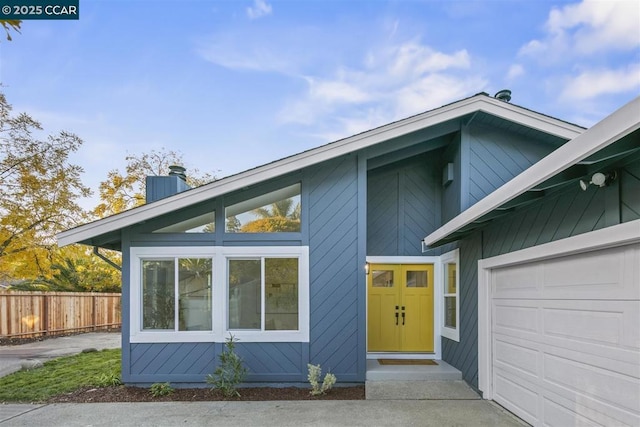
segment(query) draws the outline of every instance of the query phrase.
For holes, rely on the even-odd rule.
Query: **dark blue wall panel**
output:
[[[359,368],[364,361],[365,351],[359,347],[358,329],[365,327],[359,308],[358,275],[363,272],[358,253],[358,166],[357,156],[346,156],[309,169],[304,176],[309,190],[310,302],[310,337],[309,358],[311,364],[320,364],[322,368],[336,374],[339,381],[364,381],[363,370]]]
[[[441,172],[439,155],[428,153],[378,169],[369,171],[368,177],[367,208],[367,256],[421,256],[421,240],[440,225],[441,211]]]
[[[480,125],[470,125],[463,133],[463,137],[469,148],[469,188],[468,200],[463,201],[462,211],[471,206],[554,150],[553,146],[513,133],[498,129]]]

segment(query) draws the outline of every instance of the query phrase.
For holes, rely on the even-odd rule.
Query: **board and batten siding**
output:
[[[636,162],[619,169],[619,179],[608,187],[600,188],[590,185],[586,191],[582,191],[575,182],[560,191],[547,197],[502,219],[496,219],[488,226],[460,242],[461,271],[460,276],[460,343],[443,337],[442,347],[444,360],[462,371],[464,379],[476,388],[478,386],[477,377],[478,370],[477,351],[478,332],[477,327],[477,260],[486,258],[554,241],[629,221],[640,219],[640,194],[637,190],[640,186],[640,162]]]
[[[441,172],[439,156],[429,153],[368,172],[367,184],[367,256],[422,256],[421,239],[440,226],[441,210]]]

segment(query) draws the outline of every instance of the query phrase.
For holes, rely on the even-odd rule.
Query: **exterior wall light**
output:
[[[604,187],[608,185],[612,182],[617,178],[617,171],[612,171],[607,173],[594,173],[591,178],[591,181],[587,183],[585,180],[580,180],[579,184],[582,190],[585,191],[587,190],[588,186],[592,184],[598,187]]]
[[[367,262],[366,262],[364,267],[365,271],[365,274],[368,275],[369,275],[370,271],[370,264]]]

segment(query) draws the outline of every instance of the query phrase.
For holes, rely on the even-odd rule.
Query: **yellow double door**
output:
[[[367,278],[368,298],[368,352],[433,352],[434,347],[433,326],[434,319],[433,306],[433,286],[434,270],[433,265],[425,264],[410,265],[406,264],[371,264]]]

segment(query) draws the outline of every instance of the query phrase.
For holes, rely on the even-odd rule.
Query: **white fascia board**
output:
[[[571,166],[595,153],[640,128],[640,97],[637,97],[583,133],[565,144],[475,204],[423,239],[425,245],[430,246],[502,205]]]
[[[222,179],[128,211],[62,232],[57,235],[58,245],[63,246],[79,242],[174,211],[178,207],[187,207],[251,185],[311,166],[391,139],[468,115],[480,111],[548,133],[567,139],[572,138],[584,131],[581,127],[534,112],[485,95],[478,95],[347,138]]]

